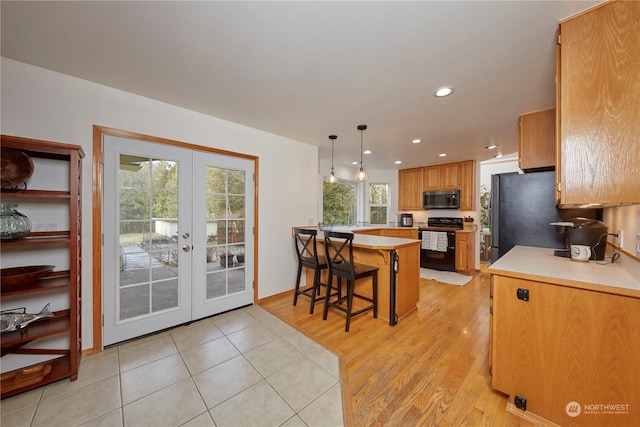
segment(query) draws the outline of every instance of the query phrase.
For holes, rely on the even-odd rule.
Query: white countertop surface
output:
[[[416,245],[420,245],[422,240],[371,235],[354,233],[354,238],[353,243],[354,247],[358,247],[370,249],[379,249],[388,250],[397,249],[401,247]],[[352,232],[352,230],[357,229],[345,226],[337,226],[332,229],[332,231],[343,232]],[[323,241],[324,237],[324,232],[320,230],[317,237],[318,241]],[[373,227],[368,227],[369,229],[373,229]]]
[[[553,255],[554,249],[520,246],[515,246],[487,269],[489,273],[500,274],[500,271],[539,276],[543,279],[548,278],[579,282],[607,286],[640,292],[640,282],[615,263],[599,264],[606,261],[598,261],[580,262],[572,261],[568,258],[557,257]]]
[[[355,233],[353,243],[355,247],[369,247],[377,249],[395,249],[406,246],[421,244],[421,240],[401,238],[359,234]]]
[[[413,245],[414,244],[421,244],[421,240],[391,237],[354,233],[354,239],[353,241],[354,247],[359,247],[377,249],[396,249],[400,247]],[[348,227],[334,227],[333,231],[350,232],[353,230]],[[318,237],[319,239],[323,239],[324,235],[322,231],[320,231]],[[368,228],[372,229],[373,227]]]

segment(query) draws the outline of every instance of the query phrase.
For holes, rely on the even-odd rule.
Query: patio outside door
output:
[[[103,312],[104,316],[103,343],[109,345],[252,303],[253,299],[253,180],[254,161],[209,153],[169,145],[105,135],[103,141],[104,154],[103,201],[103,245]]]

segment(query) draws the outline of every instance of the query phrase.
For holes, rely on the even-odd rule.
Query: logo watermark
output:
[[[574,401],[572,401],[566,404],[565,410],[568,416],[573,417],[577,417],[581,412],[581,407],[579,403]]]
[[[630,404],[624,403],[593,403],[581,405],[581,404],[575,401],[571,401],[565,405],[565,411],[569,417],[575,418],[581,414],[588,415],[628,415],[630,412]]]

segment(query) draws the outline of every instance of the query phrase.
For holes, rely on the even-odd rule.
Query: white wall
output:
[[[603,221],[607,226],[608,233],[617,233],[622,230],[623,238],[622,245],[620,245],[624,250],[632,255],[639,256],[635,251],[636,239],[636,235],[640,235],[640,204],[608,208],[604,208]],[[621,266],[640,282],[640,263],[629,257],[622,255],[619,262]],[[615,238],[610,236],[608,240],[615,243]]]
[[[496,174],[514,172],[522,173],[518,166],[518,162],[517,153],[512,155],[504,156],[501,158],[484,161],[480,163],[480,188],[484,184],[490,192],[491,182],[491,175]]]
[[[1,58],[1,130],[3,134],[81,145],[86,155],[83,165],[82,283],[83,291],[82,313],[83,348],[92,347],[92,154],[92,126],[97,125],[253,155],[259,157],[259,249],[259,298],[286,291],[294,287],[296,268],[290,227],[317,221],[317,204],[318,152],[317,147],[118,90],[8,59]]]

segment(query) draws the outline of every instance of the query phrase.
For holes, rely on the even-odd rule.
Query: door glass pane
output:
[[[124,320],[178,307],[178,241],[177,237],[178,203],[178,162],[120,154],[119,183],[119,222],[120,264],[119,320]]]
[[[207,244],[206,259],[207,263],[206,298],[213,299],[246,290],[244,265],[246,221],[245,216],[245,188],[246,172],[242,171],[208,166],[207,171]]]

